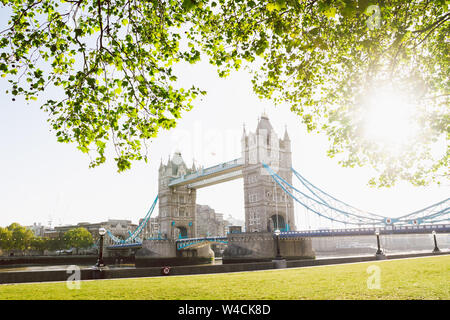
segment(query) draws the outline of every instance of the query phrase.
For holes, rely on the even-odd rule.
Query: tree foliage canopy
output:
[[[74,248],[78,249],[83,248],[87,248],[93,245],[94,241],[91,233],[85,228],[79,227],[81,228],[75,228],[71,229],[64,233],[63,238],[64,241],[68,249],[69,248]]]
[[[326,132],[330,140],[329,157],[339,156],[342,166],[370,165],[378,170],[378,176],[370,183],[381,186],[389,186],[401,179],[420,185],[441,181],[449,176],[450,133],[448,104],[449,74],[449,43],[448,35],[450,15],[447,1],[417,0],[413,1],[327,0],[153,0],[149,1],[125,0],[68,1],[46,0],[13,1],[1,0],[12,11],[8,27],[1,32],[0,73],[10,81],[12,94],[34,99],[49,86],[60,88],[63,96],[45,100],[43,107],[48,113],[51,124],[60,142],[75,142],[82,152],[97,152],[91,166],[104,163],[106,143],[111,141],[117,152],[116,160],[119,170],[128,169],[132,160],[147,159],[147,155],[142,149],[146,141],[156,137],[159,130],[173,128],[182,111],[191,109],[193,100],[205,92],[194,86],[187,88],[177,87],[177,76],[173,70],[174,64],[181,62],[196,63],[205,52],[222,77],[245,64],[253,73],[254,91],[261,97],[280,103],[288,103],[294,113],[298,114],[309,130]],[[382,143],[364,135],[365,125],[369,120],[368,100],[375,100],[385,87],[405,98],[415,111],[410,120],[421,128],[399,144]],[[444,140],[448,149],[436,155],[431,147],[439,140]],[[386,122],[393,115],[386,111]],[[381,119],[380,131],[387,123]]]
[[[76,248],[78,249],[91,247],[94,243],[92,234],[85,228],[73,228],[64,233],[60,232],[59,236],[51,238],[35,236],[30,229],[17,223],[13,223],[6,227],[0,227],[0,250],[21,250],[19,251],[34,250],[42,251],[47,250],[54,251],[64,249]]]
[[[22,250],[26,250],[31,248],[33,243],[34,235],[32,231],[21,225],[17,223],[13,223],[5,228],[0,227],[0,249],[8,250],[13,249]]]

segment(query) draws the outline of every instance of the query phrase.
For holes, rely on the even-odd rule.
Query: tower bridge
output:
[[[450,234],[450,197],[444,200],[422,209],[394,218],[363,211],[333,197],[307,180],[292,167],[291,142],[286,128],[282,139],[278,136],[271,124],[267,115],[263,114],[259,120],[255,132],[247,132],[244,126],[241,141],[241,157],[206,168],[196,168],[194,164],[189,168],[183,159],[180,152],[175,152],[165,165],[161,162],[158,173],[158,195],[147,214],[133,233],[126,239],[120,239],[107,231],[114,243],[110,250],[135,249],[142,248],[141,254],[153,257],[180,257],[194,256],[200,253],[207,256],[211,253],[209,245],[214,243],[227,244],[225,252],[229,255],[256,259],[273,257],[273,231],[277,229],[281,231],[282,248],[292,257],[314,257],[310,239],[318,237],[355,236],[366,236],[378,230],[385,234],[423,233],[433,230]],[[243,183],[246,233],[241,235],[229,234],[225,237],[209,237],[199,238],[196,232],[198,220],[195,213],[197,189],[229,181],[242,178]],[[310,215],[314,215],[341,226],[334,230],[319,230],[297,231],[294,215],[294,203],[300,204]],[[159,201],[159,212],[158,219],[160,234],[157,239],[140,240],[139,236],[153,212],[157,201]],[[294,187],[293,176],[300,183],[300,187]]]
[[[295,230],[294,209],[293,200],[285,195],[281,187],[277,185],[268,172],[263,168],[262,163],[266,163],[287,181],[292,182],[291,160],[291,143],[286,129],[283,138],[279,138],[272,126],[267,115],[263,114],[259,121],[255,132],[247,133],[244,127],[241,141],[242,157],[207,168],[197,168],[193,165],[190,169],[185,163],[180,152],[176,152],[166,165],[161,162],[159,170],[159,208],[160,230],[163,237],[169,239],[186,238],[196,238],[196,222],[195,215],[196,193],[197,189],[237,179],[243,179],[245,207],[245,229],[249,232],[269,232],[279,228],[284,231]]]

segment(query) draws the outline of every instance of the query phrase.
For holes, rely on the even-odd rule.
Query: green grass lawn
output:
[[[69,290],[65,283],[47,283],[0,285],[0,299],[140,299],[160,299],[168,300],[177,299],[196,300],[259,299],[264,300],[275,299],[279,300],[286,299],[450,299],[450,255],[434,257],[381,261],[353,264],[277,270],[204,275],[155,277],[151,278],[81,281],[80,289]],[[372,276],[366,271],[373,265],[379,267],[379,289],[368,289],[367,279]]]

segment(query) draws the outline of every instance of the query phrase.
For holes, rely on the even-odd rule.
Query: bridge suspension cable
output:
[[[338,208],[362,215],[367,215],[385,219],[385,224],[391,224],[395,222],[397,224],[418,224],[426,222],[434,223],[448,221],[450,217],[438,220],[436,218],[444,216],[450,212],[450,197],[444,200],[430,206],[396,218],[392,218],[386,217],[361,210],[335,198],[311,183],[299,173],[295,169],[291,168],[292,171],[297,178],[316,198],[325,203],[329,204],[333,207]]]
[[[297,178],[308,190],[312,195],[314,197],[318,200],[325,204],[335,208],[339,208],[346,211],[353,213],[356,215],[373,217],[375,219],[385,218],[383,216],[364,211],[354,207],[344,202],[339,200],[320,189],[311,183],[307,180],[295,170],[292,167],[291,170]]]
[[[367,225],[376,225],[381,223],[382,218],[377,218],[361,216],[332,207],[326,203],[318,200],[306,194],[293,186],[273,171],[270,167],[265,164],[263,165],[278,185],[292,198],[307,209],[313,212],[318,216],[332,221],[344,224],[347,223],[360,226]],[[335,213],[334,217],[331,216],[331,210]],[[288,189],[292,189],[292,193],[288,190]]]
[[[275,172],[267,165],[263,163],[263,167],[267,170],[276,183],[283,189],[283,191],[309,211],[314,213],[320,218],[325,218],[332,222],[342,223],[343,225],[370,226],[384,226],[394,224],[399,225],[443,222],[449,220],[450,206],[450,198],[437,203],[428,207],[397,218],[392,218],[372,213],[358,209],[335,198],[312,184],[291,167],[293,173],[306,189],[309,195],[293,186]]]
[[[152,213],[153,213],[155,207],[158,199],[158,196],[157,196],[151,206],[146,215],[136,229],[132,233],[128,230],[129,236],[125,239],[121,239],[115,236],[110,232],[112,231],[107,230],[108,235],[115,244],[127,244],[131,243],[135,240],[142,242],[142,240],[138,237],[139,235],[143,230],[150,218]]]

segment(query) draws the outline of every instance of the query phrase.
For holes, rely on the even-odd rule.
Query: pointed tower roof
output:
[[[267,131],[268,132],[274,131],[273,130],[273,128],[266,113],[264,112],[259,121],[257,128],[257,133],[262,129]]]
[[[184,163],[184,161],[181,155],[181,152],[178,150],[177,149],[174,153],[172,160],[173,163],[177,165],[180,165]]]
[[[285,125],[285,131],[283,140],[287,141],[291,141],[290,140],[287,130],[287,125]]]
[[[246,132],[245,123],[243,123],[243,130],[241,139],[244,139],[246,136]]]

